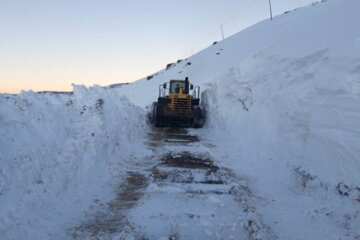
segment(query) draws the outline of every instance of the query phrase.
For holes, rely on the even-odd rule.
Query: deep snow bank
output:
[[[206,90],[205,95],[210,115],[209,129],[215,129],[207,134],[209,138],[217,138],[220,142],[219,147],[225,155],[220,155],[222,163],[253,179],[253,186],[261,196],[273,202],[263,209],[267,221],[276,223],[271,226],[281,239],[293,239],[293,236],[301,236],[305,239],[335,239],[347,236],[350,240],[360,235],[358,228],[360,221],[358,214],[360,210],[360,113],[359,108],[360,104],[360,59],[345,57],[328,57],[325,50],[300,58],[282,58],[262,53],[256,54],[242,62],[238,67],[231,70],[225,76],[214,83]],[[233,86],[230,92],[228,86]]]
[[[105,90],[99,87],[88,89],[81,86],[74,86],[74,95],[54,94],[38,94],[31,92],[24,92],[16,96],[0,95],[0,230],[3,239],[27,239],[29,235],[33,239],[50,239],[49,232],[60,239],[66,228],[81,217],[92,201],[110,197],[113,192],[112,187],[120,181],[122,176],[136,156],[141,156],[143,151],[139,141],[144,136],[144,111],[134,106],[123,96],[118,94],[116,90]]]
[[[253,151],[259,153],[266,148],[267,154],[275,155],[284,159],[287,163],[304,164],[315,170],[322,176],[333,182],[346,179],[360,183],[360,177],[357,173],[360,168],[360,113],[359,109],[360,97],[360,59],[328,57],[326,51],[321,51],[302,58],[282,58],[261,53],[254,55],[241,63],[239,67],[231,70],[225,76],[214,83],[206,90],[205,94],[210,114],[209,125],[219,131],[232,135],[237,138],[240,146],[246,146],[245,151]],[[249,158],[252,154],[248,153],[242,153]]]

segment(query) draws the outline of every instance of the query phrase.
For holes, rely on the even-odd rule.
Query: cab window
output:
[[[179,93],[179,89],[182,88],[184,92],[185,86],[185,82],[183,81],[171,81],[170,88],[170,93]]]

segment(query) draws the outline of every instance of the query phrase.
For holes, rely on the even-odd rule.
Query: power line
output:
[[[247,5],[247,6],[242,9],[241,9],[235,14],[231,17],[221,24],[221,25],[225,25],[227,24],[236,18],[241,14],[250,8],[256,3],[260,0],[253,0],[252,2]]]
[[[258,0],[253,0],[253,1],[248,4],[248,5],[241,9],[235,14],[231,17],[229,18],[221,24],[220,25],[221,32],[222,36],[223,41],[225,37],[224,36],[223,26],[234,20],[236,18],[241,14],[246,11],[250,8],[256,3],[260,1]],[[208,42],[208,38],[218,31],[219,30],[215,30],[206,36],[206,40],[203,41],[194,47],[191,51],[192,52],[194,52],[198,47],[202,45],[206,42]]]

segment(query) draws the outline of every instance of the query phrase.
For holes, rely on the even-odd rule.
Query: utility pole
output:
[[[222,36],[222,40],[224,40],[224,35],[223,26],[221,24],[221,30]]]
[[[269,4],[270,16],[271,21],[273,19],[272,12],[271,0],[269,0]]]

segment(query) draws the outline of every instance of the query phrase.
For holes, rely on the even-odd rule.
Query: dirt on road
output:
[[[273,239],[274,236],[258,214],[254,202],[256,198],[249,188],[247,179],[236,175],[229,169],[219,166],[219,160],[213,158],[211,152],[214,146],[210,144],[203,144],[199,137],[185,129],[177,128],[151,128],[143,144],[153,152],[151,166],[143,166],[128,173],[126,179],[119,187],[115,198],[104,206],[93,219],[89,219],[69,231],[73,239]]]

